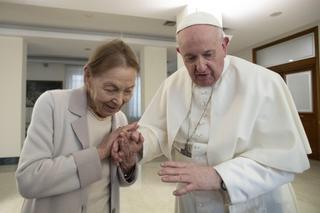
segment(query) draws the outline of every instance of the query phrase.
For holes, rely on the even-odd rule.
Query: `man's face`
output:
[[[228,40],[227,38],[222,38],[221,34],[218,28],[208,25],[194,25],[180,31],[177,36],[178,44],[179,46],[177,50],[181,55],[183,59],[185,65],[193,82],[197,85],[203,87],[211,86],[219,79],[221,74],[223,70],[224,62],[224,57],[226,56]]]

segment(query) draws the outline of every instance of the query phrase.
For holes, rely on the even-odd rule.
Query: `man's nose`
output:
[[[199,57],[195,64],[195,67],[198,72],[203,72],[205,71],[207,67],[206,60],[201,57]]]

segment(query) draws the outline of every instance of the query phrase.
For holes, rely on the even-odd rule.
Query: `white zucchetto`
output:
[[[213,15],[209,13],[203,12],[194,12],[182,18],[181,22],[179,24],[178,22],[176,33],[177,33],[182,30],[193,25],[203,24],[216,26],[217,27],[221,28],[223,27],[221,22]]]

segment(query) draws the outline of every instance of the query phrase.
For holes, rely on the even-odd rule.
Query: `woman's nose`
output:
[[[124,97],[123,93],[121,92],[118,93],[114,96],[112,100],[115,104],[122,105]]]

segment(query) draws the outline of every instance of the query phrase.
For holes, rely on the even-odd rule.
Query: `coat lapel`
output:
[[[69,105],[69,111],[74,114],[80,117],[71,123],[72,128],[75,133],[81,144],[83,149],[88,148],[89,146],[88,128],[87,125],[87,115],[86,117],[87,111],[87,102],[86,91],[84,87],[83,88],[75,89],[71,94]]]

